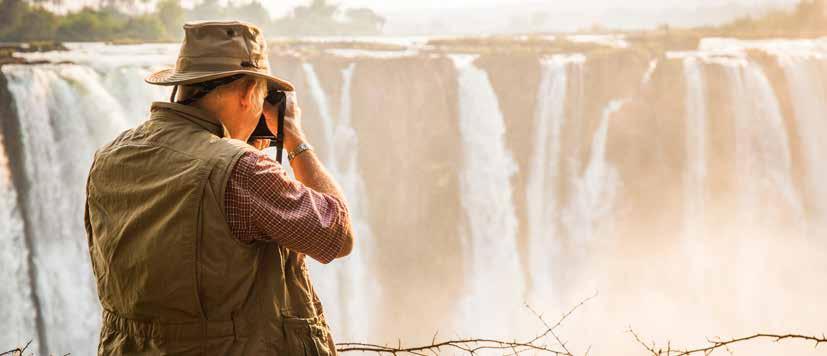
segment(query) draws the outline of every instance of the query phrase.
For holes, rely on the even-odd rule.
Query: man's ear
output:
[[[256,103],[253,103],[253,99],[256,97],[255,92],[257,88],[256,81],[254,80],[248,80],[243,84],[241,92],[241,96],[240,98],[242,107],[246,109],[252,107],[256,107]]]

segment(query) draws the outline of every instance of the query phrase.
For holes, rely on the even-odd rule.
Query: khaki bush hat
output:
[[[144,80],[149,84],[170,86],[192,84],[239,74],[247,74],[264,78],[270,83],[269,87],[286,91],[294,91],[293,84],[270,74],[267,46],[261,31],[254,25],[237,21],[203,21],[186,23],[183,27],[185,34],[175,67],[158,71],[147,76]]]

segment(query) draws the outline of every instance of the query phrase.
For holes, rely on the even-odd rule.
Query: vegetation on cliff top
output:
[[[183,37],[181,26],[185,21],[213,19],[235,19],[254,23],[260,27],[270,36],[313,35],[372,35],[381,33],[385,19],[368,8],[345,8],[324,0],[313,0],[310,5],[296,7],[284,17],[271,19],[267,11],[258,0],[241,4],[231,3],[227,6],[221,6],[218,0],[206,0],[198,2],[192,9],[181,8],[180,0],[160,0],[152,13],[130,13],[128,9],[136,7],[143,0],[114,0],[102,1],[99,8],[87,8],[61,15],[49,11],[42,5],[43,1],[11,0],[0,0],[0,41],[19,42],[50,40],[65,41],[176,41]]]

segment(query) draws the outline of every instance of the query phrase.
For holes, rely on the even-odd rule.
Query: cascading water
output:
[[[462,299],[464,329],[477,334],[505,336],[514,331],[515,319],[512,311],[520,309],[524,288],[516,245],[516,219],[512,198],[510,178],[517,171],[511,155],[504,145],[505,128],[497,97],[492,88],[486,73],[474,65],[475,56],[453,55],[452,59],[458,72],[459,110],[460,134],[464,151],[461,169],[460,192],[463,206],[466,215],[468,236],[465,242],[467,257],[468,292]],[[486,310],[484,322],[479,319],[478,312]]]
[[[706,252],[704,242],[706,234],[705,215],[704,209],[706,198],[707,164],[706,152],[707,148],[707,123],[706,84],[704,80],[703,63],[697,57],[687,57],[682,60],[683,72],[686,82],[686,95],[685,102],[686,108],[685,131],[686,159],[686,167],[683,176],[684,191],[683,218],[684,245],[689,256],[693,256],[689,263],[690,275],[695,285],[703,285]]]
[[[800,222],[802,217],[802,208],[791,178],[791,160],[787,134],[776,96],[766,76],[755,63],[740,60],[724,63],[732,86],[735,112],[735,153],[736,157],[735,168],[738,179],[738,184],[743,190],[739,195],[740,226],[751,226],[755,224],[778,223],[777,217],[791,214],[795,222]]]
[[[322,300],[335,305],[330,313],[329,320],[338,339],[349,339],[364,340],[372,334],[372,317],[363,312],[371,307],[377,299],[378,287],[372,279],[368,278],[367,268],[372,246],[372,233],[366,213],[364,184],[360,175],[357,153],[358,137],[351,124],[351,84],[356,64],[352,63],[342,71],[342,90],[339,108],[339,114],[335,122],[328,104],[329,97],[323,90],[312,64],[306,63],[302,65],[310,87],[311,95],[315,101],[321,115],[324,137],[323,141],[327,154],[322,158],[323,162],[340,184],[348,201],[355,234],[358,240],[351,255],[331,268],[311,261],[310,268],[316,287],[320,292]],[[331,269],[335,269],[335,274],[331,274]]]
[[[8,87],[15,100],[18,115],[23,168],[29,189],[23,192],[29,226],[38,313],[45,337],[39,350],[72,350],[81,354],[93,354],[96,346],[88,341],[96,337],[100,313],[88,258],[83,220],[83,206],[85,191],[85,179],[93,152],[99,144],[111,139],[116,133],[133,125],[141,117],[127,116],[120,102],[110,94],[113,90],[103,87],[101,76],[89,67],[76,65],[45,65],[41,66],[3,66],[3,72],[8,79]],[[142,80],[140,76],[130,80]]]
[[[825,78],[827,74],[824,56],[810,53],[803,55],[792,55],[788,53],[778,53],[778,61],[783,69],[788,82],[790,96],[793,102],[794,115],[799,128],[797,134],[801,143],[801,148],[808,170],[805,191],[813,211],[809,226],[813,235],[822,235],[827,229],[827,183],[827,162],[823,158],[823,153],[827,148],[827,121],[824,120],[827,115],[827,88],[824,82],[813,78]]]
[[[16,345],[29,339],[38,334],[36,323],[37,311],[35,307],[31,288],[30,269],[29,262],[30,252],[25,240],[23,218],[17,202],[18,197],[16,189],[13,184],[11,167],[3,143],[4,137],[0,134],[0,262],[0,293],[3,297],[3,303],[6,307],[0,307],[0,319],[9,326],[0,335],[0,345]]]
[[[622,108],[626,100],[613,100],[604,108],[599,126],[593,137],[589,160],[583,173],[572,178],[572,198],[564,212],[563,221],[569,235],[580,241],[586,242],[595,237],[597,233],[608,227],[606,218],[610,216],[615,194],[620,183],[617,171],[606,159],[605,155],[611,116]]]
[[[553,289],[551,274],[554,268],[555,244],[555,233],[557,229],[559,202],[555,191],[558,183],[561,157],[561,130],[565,120],[568,83],[570,71],[580,72],[585,58],[579,54],[571,56],[553,56],[542,61],[542,73],[537,101],[533,142],[534,150],[526,186],[527,213],[529,241],[529,265],[531,269],[531,302],[536,305],[553,293]]]
[[[704,195],[704,185],[706,177],[706,137],[707,119],[705,94],[706,92],[702,64],[697,58],[688,57],[683,60],[683,67],[687,85],[686,104],[686,127],[687,167],[684,177],[685,192],[684,217],[685,230],[688,238],[703,235]]]

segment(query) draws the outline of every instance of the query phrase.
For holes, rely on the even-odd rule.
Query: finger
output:
[[[254,139],[253,146],[255,147],[259,150],[263,150],[268,147],[269,147],[270,140],[268,139],[256,139],[255,141]]]
[[[295,115],[298,110],[298,106],[296,98],[295,92],[285,92],[286,107],[286,111],[285,115],[291,117]]]

